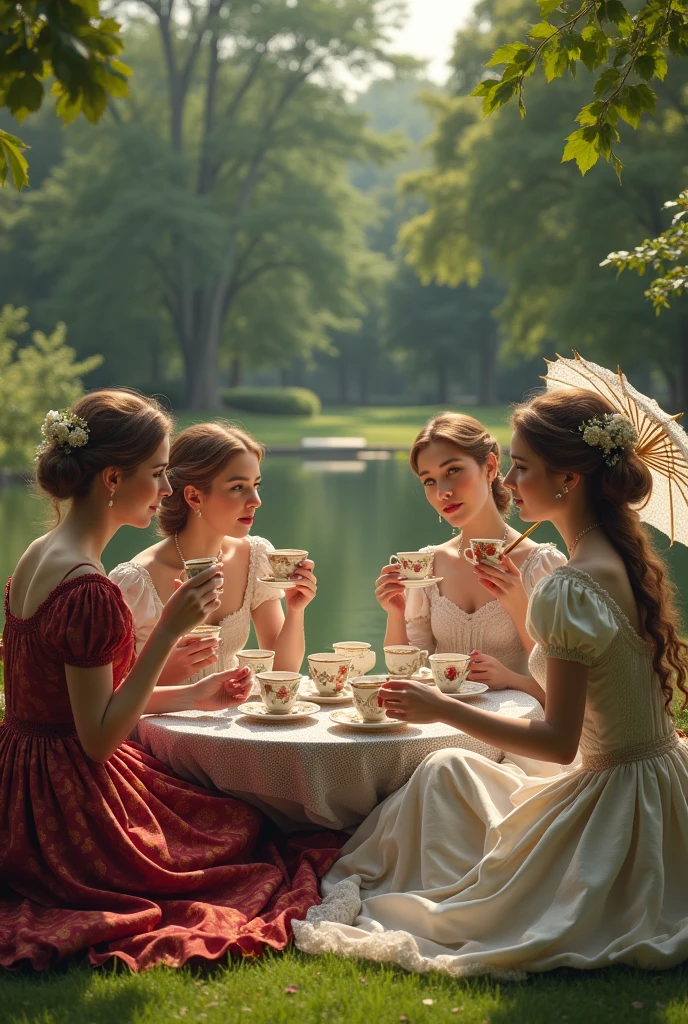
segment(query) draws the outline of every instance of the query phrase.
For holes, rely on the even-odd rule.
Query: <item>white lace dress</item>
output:
[[[258,536],[249,536],[250,549],[249,570],[244,598],[241,608],[227,616],[220,622],[222,643],[218,652],[218,660],[190,678],[192,682],[212,672],[223,671],[237,667],[236,652],[245,648],[250,632],[252,611],[264,602],[282,598],[285,592],[266,587],[259,582],[258,578],[273,575],[266,556],[268,551],[274,550],[273,545],[267,540]],[[138,653],[158,621],[164,607],[148,571],[141,565],[132,561],[118,564],[109,574],[109,578],[120,587],[125,600],[132,613],[136,634],[136,649]]]
[[[324,878],[325,902],[293,926],[298,947],[310,953],[331,952],[397,964],[416,972],[441,971],[454,975],[490,974],[511,979],[560,967],[591,969],[617,964],[664,970],[688,960],[688,886],[684,877],[688,850],[688,745],[680,740],[664,708],[664,698],[652,666],[652,648],[636,633],[614,600],[586,574],[567,565],[539,584],[530,601],[528,629],[537,642],[530,659],[531,670],[544,687],[547,656],[584,663],[589,671],[581,747],[583,763],[552,780],[536,779],[467,751],[442,750],[427,757],[406,785],[378,806],[344,848],[343,857]]]
[[[497,600],[492,600],[472,613],[464,611],[450,599],[440,594],[438,584],[427,588],[408,591],[406,610],[406,626],[409,643],[433,653],[468,653],[476,649],[496,658],[509,669],[521,674],[528,673],[528,657],[512,619]],[[521,574],[527,595],[531,594],[536,584],[556,568],[566,563],[566,558],[553,543],[536,545],[521,565]],[[433,551],[433,547],[429,546],[420,550]]]

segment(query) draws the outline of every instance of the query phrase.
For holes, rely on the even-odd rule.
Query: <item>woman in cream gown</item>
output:
[[[380,696],[392,716],[415,722],[444,720],[501,746],[555,761],[571,762],[579,742],[583,762],[553,779],[533,778],[469,752],[445,750],[427,757],[404,787],[381,804],[360,827],[323,883],[325,901],[294,926],[298,947],[312,953],[327,951],[397,964],[420,973],[435,970],[457,975],[487,973],[510,980],[562,966],[586,969],[621,963],[644,968],[666,969],[688,959],[688,887],[684,882],[688,845],[688,749],[665,706],[672,676],[686,693],[686,644],[678,639],[678,620],[660,563],[633,510],[650,494],[651,476],[629,444],[613,466],[602,449],[584,443],[578,426],[612,411],[603,399],[588,392],[570,391],[538,397],[514,413],[513,468],[508,478],[525,519],[551,518],[568,543],[573,559],[537,585],[529,604],[528,629],[535,642],[530,668],[546,691],[545,722],[509,722],[411,682],[391,681]]]
[[[296,586],[286,591],[286,617],[279,600],[285,597],[285,591],[260,581],[273,575],[267,556],[275,548],[267,539],[249,534],[261,502],[258,493],[263,447],[248,433],[220,422],[195,424],[181,432],[172,444],[167,472],[173,492],[162,501],[158,514],[159,527],[165,539],[115,567],[109,577],[119,587],[134,619],[137,653],[141,650],[159,619],[187,559],[218,552],[225,572],[222,605],[212,619],[220,627],[219,640],[184,638],[169,659],[161,677],[164,685],[194,682],[211,672],[237,667],[236,653],[246,647],[253,622],[261,648],[275,651],[274,669],[299,670],[305,650],[304,609],[317,592],[312,561],[304,561],[295,578]]]

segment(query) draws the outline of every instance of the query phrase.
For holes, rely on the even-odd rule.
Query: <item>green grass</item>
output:
[[[371,407],[325,409],[319,416],[309,418],[261,415],[229,410],[221,414],[199,414],[181,413],[175,418],[179,428],[220,416],[243,426],[268,446],[272,444],[298,445],[303,437],[316,436],[362,436],[370,443],[385,443],[409,447],[425,421],[439,410],[436,406],[394,407]],[[507,444],[510,437],[507,407],[466,407],[464,411],[477,418],[496,435],[500,443]]]
[[[456,980],[436,975],[410,975],[389,967],[328,957],[308,957],[291,950],[281,956],[217,967],[198,973],[160,968],[135,977],[123,970],[108,972],[77,968],[36,977],[25,974],[0,979],[3,1024],[160,1024],[179,1020],[207,1024],[298,1024],[391,1024],[400,1020],[416,1024],[457,1021],[467,1024],[611,1024],[632,1021],[638,1024],[677,1024],[688,1020],[688,967],[654,975],[620,968],[594,972],[557,971],[516,984],[499,984],[488,979]]]

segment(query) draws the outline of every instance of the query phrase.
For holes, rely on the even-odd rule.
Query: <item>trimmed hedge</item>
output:
[[[237,387],[222,390],[221,394],[223,402],[228,408],[252,413],[309,417],[319,415],[321,411],[321,403],[319,397],[309,389],[296,387],[261,387]]]

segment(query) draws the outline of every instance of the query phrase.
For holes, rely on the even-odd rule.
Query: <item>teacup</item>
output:
[[[413,580],[416,579],[424,579],[432,574],[434,555],[432,552],[417,552],[399,552],[395,555],[390,556],[390,564],[396,564],[400,573],[405,579]]]
[[[478,538],[473,538],[468,550],[472,551],[470,560],[475,564],[485,563],[497,568],[501,567],[500,557],[505,547],[505,541],[502,539]]]
[[[268,671],[257,674],[257,677],[263,702],[270,714],[288,714],[294,706],[298,698],[298,693],[301,682],[301,676],[299,672],[283,671]]]
[[[384,647],[385,661],[390,674],[395,677],[404,678],[415,674],[421,667],[426,659],[428,654],[427,650],[421,650],[417,647],[404,645],[392,645]]]
[[[335,696],[342,691],[351,671],[352,663],[351,656],[338,653],[325,652],[308,656],[309,673],[318,692],[323,696]]]
[[[285,581],[289,579],[295,571],[298,564],[308,557],[308,551],[299,549],[280,549],[267,553],[267,558],[276,581]]]
[[[354,706],[361,719],[366,722],[380,722],[387,718],[386,710],[378,705],[378,693],[383,684],[387,681],[387,677],[383,675],[355,677],[350,680]]]
[[[257,679],[257,674],[272,671],[274,662],[275,652],[266,650],[257,649],[253,650],[246,649],[238,651],[236,657],[240,668],[249,667],[251,674],[251,678],[255,686]]]
[[[188,578],[191,579],[213,565],[219,564],[217,556],[208,557],[185,560],[184,564]]]
[[[212,639],[217,639],[220,644],[222,642],[220,637],[221,629],[221,625],[214,625],[206,623],[202,623],[191,630],[186,636],[195,640]]]
[[[471,657],[468,655],[453,653],[432,654],[428,659],[438,689],[446,693],[460,693],[470,670]]]
[[[332,645],[335,652],[341,656],[346,657],[352,657],[351,673],[354,675],[364,675],[374,667],[376,662],[376,656],[369,643],[359,642],[339,642]]]

